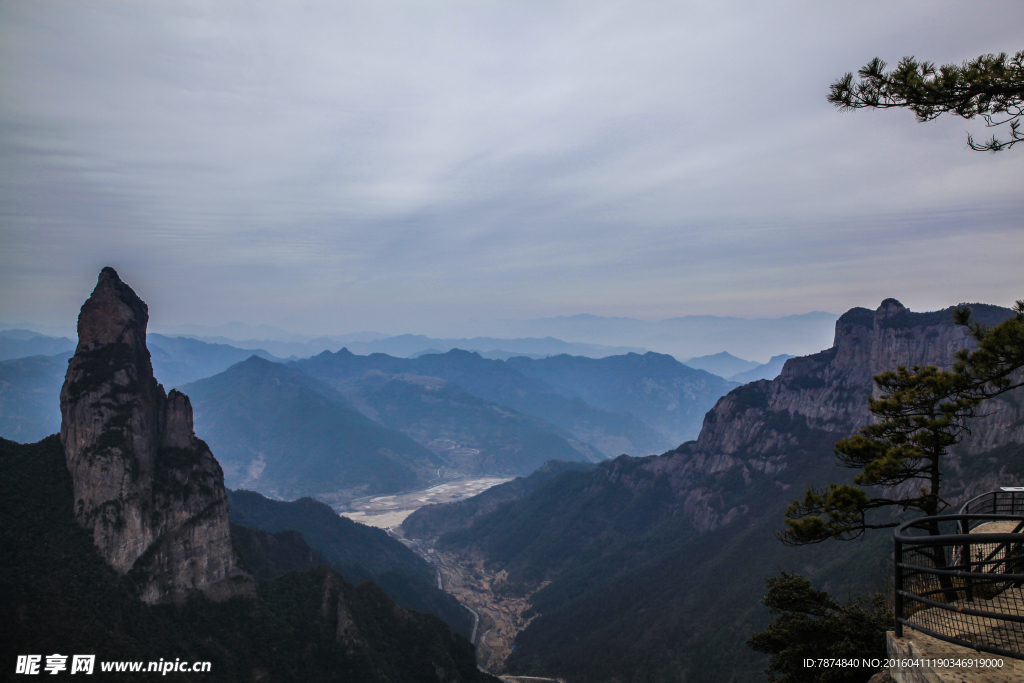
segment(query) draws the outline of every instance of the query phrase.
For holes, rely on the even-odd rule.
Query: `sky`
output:
[[[922,125],[906,110],[839,112],[825,100],[830,82],[877,56],[892,64],[908,54],[942,64],[1024,47],[1024,6],[1018,0],[961,2],[563,2],[546,0],[390,2],[0,2],[0,323],[72,324],[100,269],[109,264],[149,303],[153,324],[267,324],[316,335],[366,330],[440,335],[471,332],[472,321],[586,314],[654,319],[707,314],[757,318],[869,306],[893,296],[914,310],[932,310],[969,300],[1008,305],[1024,295],[1024,148],[991,155],[966,149],[967,133],[989,137],[981,123],[947,116]]]

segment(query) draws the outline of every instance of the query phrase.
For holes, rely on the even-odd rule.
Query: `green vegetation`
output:
[[[866,108],[907,108],[914,112],[919,122],[926,122],[948,113],[967,119],[982,118],[988,128],[1009,123],[1010,135],[1008,140],[1000,141],[994,135],[990,141],[978,143],[969,134],[967,143],[973,150],[994,152],[1009,148],[1024,139],[1020,131],[1020,118],[1024,113],[1024,50],[1010,57],[1005,53],[983,55],[961,64],[948,64],[937,67],[931,62],[919,62],[913,57],[904,57],[893,71],[885,72],[886,63],[877,57],[859,71],[860,81],[854,82],[852,73],[847,73],[831,85],[828,100],[842,110]]]
[[[307,556],[308,565],[295,566],[299,553],[291,552],[280,558],[271,553],[262,553],[256,543],[249,542],[255,556],[251,563],[269,567],[266,576],[276,576],[283,570],[327,564],[354,583],[374,581],[397,603],[405,608],[436,614],[458,632],[468,636],[472,627],[472,615],[453,597],[436,587],[436,572],[428,563],[382,530],[357,523],[338,515],[327,505],[309,498],[288,502],[270,500],[257,493],[246,491],[228,491],[230,517],[233,523],[275,534],[297,532],[317,557],[311,559]],[[282,538],[282,545],[295,546],[294,539]],[[282,565],[279,569],[272,569],[275,563]],[[233,539],[237,540],[233,526]]]
[[[768,615],[754,607],[763,596],[763,572],[766,567],[800,567],[817,582],[826,577],[834,589],[861,591],[865,577],[879,574],[876,560],[888,539],[877,538],[837,550],[820,547],[798,553],[773,539],[782,485],[797,486],[833,472],[830,435],[804,426],[798,445],[788,444],[788,467],[768,477],[754,471],[748,484],[739,468],[680,482],[688,451],[640,459],[623,457],[583,470],[558,472],[539,481],[533,490],[499,501],[482,514],[476,514],[477,499],[424,508],[409,518],[404,526],[437,531],[430,518],[443,513],[446,523],[463,527],[441,538],[440,544],[454,550],[481,550],[494,566],[509,570],[508,591],[521,592],[549,579],[551,583],[532,596],[534,619],[518,637],[508,664],[512,671],[526,675],[560,675],[579,682],[720,682],[726,674],[738,683],[763,680],[764,659],[743,644],[751,632],[767,627]],[[733,509],[733,519],[709,531],[699,531],[685,512],[685,499],[692,490],[706,491],[709,509],[722,523]],[[788,416],[775,420],[780,428],[794,420]],[[492,490],[495,497],[514,481]]]
[[[272,581],[260,581],[257,598],[214,603],[197,596],[181,606],[146,606],[133,597],[130,584],[106,565],[95,550],[90,535],[72,521],[72,489],[59,440],[51,436],[41,442],[24,446],[0,439],[0,545],[0,605],[5,616],[4,636],[0,641],[0,661],[11,667],[18,654],[97,654],[97,660],[183,660],[212,662],[212,671],[202,677],[211,681],[267,680],[299,682],[333,680],[380,682],[437,681],[439,668],[452,681],[494,681],[477,670],[472,646],[434,616],[400,610],[374,583],[355,586],[326,567],[304,572],[290,572]],[[339,638],[338,607],[346,609],[356,634]],[[122,674],[118,680],[151,680],[153,674]],[[168,680],[194,680],[183,674],[168,674]]]
[[[805,666],[805,659],[827,658],[862,661],[866,658],[883,660],[887,657],[886,632],[894,618],[883,594],[877,594],[869,600],[851,600],[843,604],[824,591],[815,590],[806,578],[784,570],[780,576],[766,579],[769,590],[762,602],[776,618],[765,631],[753,634],[746,644],[753,649],[771,655],[769,667],[765,671],[770,681],[782,683],[864,683],[879,669],[859,667],[818,668]]]
[[[878,420],[862,428],[859,434],[835,444],[838,465],[860,471],[852,480],[855,485],[830,483],[824,490],[808,487],[803,498],[790,503],[785,516],[786,529],[778,537],[789,546],[817,543],[830,538],[847,540],[861,536],[866,530],[896,527],[904,520],[872,516],[874,510],[892,508],[934,516],[949,506],[940,494],[945,457],[970,428],[970,422],[982,401],[1004,393],[1024,384],[1016,373],[1024,364],[1024,302],[1017,302],[1016,314],[991,328],[971,320],[971,309],[960,309],[955,318],[959,325],[967,325],[978,347],[974,351],[962,350],[952,371],[942,371],[933,366],[906,368],[902,366],[874,377],[875,382],[884,393],[877,399],[869,399],[869,408]],[[890,492],[909,480],[921,483],[901,497],[869,496],[865,487],[879,487]]]

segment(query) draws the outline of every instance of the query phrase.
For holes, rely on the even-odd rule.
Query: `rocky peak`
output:
[[[231,543],[222,470],[205,443],[194,435],[191,405],[187,396],[173,389],[168,396],[154,378],[146,341],[148,307],[111,267],[101,271],[95,290],[82,307],[78,322],[79,343],[69,365],[61,396],[61,439],[73,484],[76,522],[91,532],[98,550],[117,572],[132,576],[144,601],[152,603],[181,599],[198,590],[216,599],[253,591],[252,579],[239,570]]]
[[[886,298],[875,311],[875,320],[883,320],[894,317],[900,314],[909,312],[910,311],[897,300],[893,298]]]
[[[833,347],[814,355],[789,359],[777,379],[748,383],[723,396],[706,416],[698,439],[677,448],[678,458],[691,481],[738,470],[748,484],[759,476],[777,473],[789,467],[809,469],[832,461],[834,441],[853,434],[872,420],[867,400],[878,392],[872,377],[899,366],[932,365],[948,370],[958,350],[970,347],[972,341],[964,328],[953,324],[953,307],[928,313],[913,313],[895,299],[886,299],[876,310],[853,308],[838,319]],[[985,411],[973,420],[971,431],[953,453],[952,464],[960,456],[985,452],[1007,443],[1024,443],[1024,391],[1018,390],[987,402]],[[704,501],[693,516],[700,529],[714,528],[729,515]],[[983,324],[993,325],[1013,314],[1009,309],[973,304],[972,311]],[[700,494],[712,502],[716,494],[712,487],[703,487]],[[785,486],[780,478],[774,483]]]
[[[107,344],[123,343],[134,349],[145,349],[146,327],[148,323],[148,307],[129,286],[122,282],[113,267],[105,267],[100,273],[97,284],[92,294],[82,307],[78,322],[79,350],[91,350]]]

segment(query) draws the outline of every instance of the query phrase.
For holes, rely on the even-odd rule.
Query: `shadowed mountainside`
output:
[[[859,542],[787,549],[774,538],[787,504],[808,486],[850,481],[854,472],[835,466],[832,445],[868,422],[867,399],[873,390],[871,375],[900,364],[949,364],[954,351],[969,344],[963,329],[952,325],[951,310],[917,315],[888,299],[875,311],[854,309],[838,319],[834,347],[816,355],[788,360],[780,377],[734,388],[706,415],[700,437],[660,456],[614,459],[587,471],[563,472],[525,493],[506,484],[486,493],[504,502],[487,514],[473,514],[474,499],[451,504],[445,512],[425,507],[407,518],[402,527],[412,538],[447,531],[436,543],[454,553],[481,553],[494,570],[508,571],[506,590],[526,594],[550,581],[530,598],[535,618],[519,636],[507,663],[510,671],[564,676],[575,681],[748,681],[762,680],[763,658],[745,647],[746,638],[767,623],[768,613],[759,606],[764,577],[783,569],[796,570],[836,594],[878,587],[891,540],[884,531]],[[946,491],[954,502],[999,484],[1010,485],[1024,481],[1024,413],[1019,390],[992,402],[950,462]],[[978,320],[991,325],[1011,314],[1007,308],[973,306]]]
[[[103,661],[210,661],[213,668],[201,678],[211,681],[366,681],[370,683],[405,683],[409,681],[498,682],[477,669],[473,646],[436,617],[399,608],[373,582],[355,586],[329,568],[290,572],[272,580],[260,580],[254,597],[212,602],[198,595],[179,605],[146,605],[136,598],[134,586],[115,572],[98,553],[89,532],[74,524],[72,483],[57,436],[24,446],[0,438],[0,547],[5,548],[5,561],[0,568],[0,602],[9,610],[0,647],[1,659],[10,663],[26,653],[96,653],[96,672]],[[118,681],[151,681],[153,674],[118,674]],[[184,674],[170,674],[168,679],[185,680]]]
[[[697,436],[704,414],[736,384],[708,372],[691,368],[666,355],[649,352],[643,355],[629,354],[598,359],[561,355],[538,360],[511,357],[506,363],[525,375],[545,382],[561,394],[582,400],[601,409],[635,416],[664,435],[664,447],[668,448]]]
[[[642,453],[660,450],[664,437],[635,417],[596,408],[579,399],[569,398],[558,393],[544,382],[527,377],[503,361],[482,358],[479,354],[460,350],[453,350],[443,354],[427,354],[414,359],[397,358],[381,354],[358,356],[344,349],[336,353],[324,353],[312,358],[296,362],[295,366],[314,377],[340,389],[347,383],[372,371],[393,375],[403,374],[442,379],[483,400],[510,408],[523,414],[550,422],[585,444],[590,444],[608,457],[625,452]]]
[[[253,566],[252,558],[265,558],[265,572],[257,574],[262,578],[275,578],[286,571],[327,564],[355,585],[370,580],[380,586],[398,604],[408,609],[432,613],[443,619],[454,629],[468,637],[472,626],[472,616],[453,597],[436,587],[436,570],[412,551],[380,529],[359,524],[336,514],[328,505],[310,498],[303,498],[292,502],[274,501],[252,491],[228,491],[229,511],[236,547],[243,538],[252,550],[248,555],[240,550],[240,554]],[[245,530],[251,527],[273,535],[276,548],[266,549],[267,540]],[[288,534],[298,534],[298,541]]]
[[[0,438],[0,544],[6,551],[0,573],[0,603],[11,609],[0,653],[9,662],[25,652],[96,652],[98,671],[107,660],[180,659],[212,662],[209,680],[239,680],[494,681],[477,669],[472,645],[436,617],[401,608],[370,581],[356,587],[329,567],[289,572],[273,580],[259,581],[243,569],[233,546],[222,472],[206,444],[194,436],[189,398],[174,389],[168,395],[153,376],[146,341],[148,306],[109,268],[104,268],[78,319],[79,342],[61,391],[62,433],[25,446]],[[236,527],[236,536],[261,572],[271,574],[317,561],[298,533],[275,534]]]
[[[230,487],[259,489],[285,499],[347,490],[362,494],[387,493],[416,488],[428,480],[433,469],[443,464],[439,457],[405,435],[378,424],[354,409],[338,392],[291,367],[253,356],[220,374],[182,387],[194,400],[197,430],[210,442],[224,468],[226,481]]]

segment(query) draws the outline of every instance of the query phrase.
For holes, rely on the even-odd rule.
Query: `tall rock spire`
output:
[[[82,307],[78,322],[79,343],[69,365],[61,396],[61,439],[74,488],[74,514],[79,525],[93,533],[95,544],[108,563],[121,574],[129,574],[138,587],[141,599],[150,603],[180,600],[198,589],[215,599],[253,592],[253,579],[239,569],[231,544],[222,470],[205,443],[194,435],[191,405],[187,396],[173,389],[168,396],[154,377],[146,340],[148,307],[111,267],[102,269],[95,290]]]

